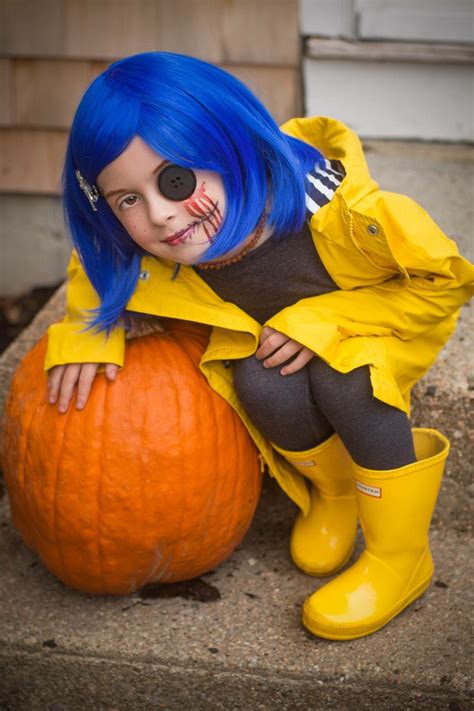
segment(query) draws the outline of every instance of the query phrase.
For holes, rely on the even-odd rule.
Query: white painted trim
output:
[[[414,139],[444,141],[474,141],[472,70],[467,66],[392,62],[382,63],[360,61],[356,62],[327,59],[318,60],[305,58],[303,62],[306,115],[332,115],[350,126],[364,138]]]
[[[357,37],[361,39],[389,39],[407,41],[472,42],[474,38],[473,33],[474,10],[472,0],[355,0],[355,10],[357,21]]]
[[[306,39],[305,56],[315,59],[321,59],[326,58],[353,61],[394,61],[401,62],[447,64],[474,64],[474,46],[468,45],[458,45],[403,42],[385,42],[351,41],[339,39],[313,38]]]

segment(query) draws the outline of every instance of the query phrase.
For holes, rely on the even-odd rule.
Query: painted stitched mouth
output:
[[[171,243],[176,241],[183,237],[185,238],[181,241],[184,243],[184,241],[194,234],[195,229],[200,226],[204,223],[210,221],[215,214],[218,210],[218,204],[217,202],[211,212],[204,216],[200,219],[192,223],[182,230],[176,233],[163,241],[167,243]]]

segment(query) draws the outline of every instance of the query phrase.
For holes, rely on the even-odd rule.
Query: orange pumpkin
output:
[[[64,416],[46,401],[46,374],[42,371],[46,344],[44,337],[21,362],[13,381],[6,412],[4,440],[4,472],[14,522],[27,545],[37,552],[47,568],[67,585],[88,593],[127,594],[151,582],[172,582],[190,579],[211,569],[227,558],[241,541],[250,524],[261,490],[261,473],[257,450],[244,426],[229,404],[211,389],[197,366],[208,341],[209,329],[184,322],[169,322],[168,331],[127,341],[126,365],[112,384],[101,373],[96,377],[86,409],[80,411],[72,406]]]

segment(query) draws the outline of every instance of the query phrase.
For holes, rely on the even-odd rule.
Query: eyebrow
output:
[[[107,199],[114,195],[122,193],[129,192],[128,190],[124,189],[115,189],[103,195]],[[169,163],[169,160],[164,159],[152,172],[153,176],[154,175],[164,166]]]

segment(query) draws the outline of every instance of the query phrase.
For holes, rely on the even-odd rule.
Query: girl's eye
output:
[[[122,200],[119,204],[119,209],[126,209],[135,205],[138,199],[136,195],[131,195]]]
[[[162,195],[166,198],[175,201],[182,201],[187,199],[194,193],[197,182],[195,173],[192,170],[175,165],[170,164],[161,171],[158,177],[158,187]]]

